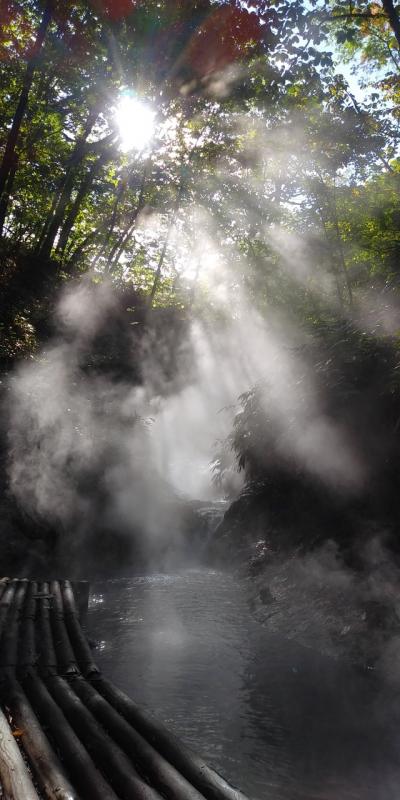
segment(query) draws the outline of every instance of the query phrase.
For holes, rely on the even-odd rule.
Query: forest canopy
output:
[[[132,289],[146,306],[214,306],[213,294],[221,283],[232,298],[244,290],[259,311],[288,304],[304,317],[320,317],[326,307],[352,308],[356,297],[374,287],[385,293],[396,290],[399,247],[399,14],[393,2],[243,1],[181,0],[93,0],[89,2],[1,1],[0,133],[2,145],[0,172],[0,222],[2,263],[0,291],[2,309],[14,332],[6,347],[29,350],[35,337],[35,322],[45,298],[58,286],[86,272]]]

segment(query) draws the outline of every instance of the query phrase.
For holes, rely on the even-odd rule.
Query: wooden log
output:
[[[51,694],[58,704],[88,750],[96,764],[100,764],[102,770],[117,793],[124,800],[160,800],[161,795],[142,780],[123,751],[119,748],[80,700],[66,680],[57,676],[52,676],[46,682]]]
[[[0,667],[12,667],[16,668],[17,664],[18,637],[20,622],[20,617],[24,602],[27,589],[27,581],[16,581],[13,602],[9,610],[7,619],[7,623],[3,631],[0,646]]]
[[[50,590],[52,597],[52,609],[58,616],[62,618],[64,614],[64,610],[61,592],[60,582],[56,580],[52,580],[49,585],[50,585]]]
[[[16,581],[10,581],[7,585],[1,597],[0,602],[0,637],[5,627],[7,619],[14,600],[16,585]]]
[[[3,681],[1,689],[3,704],[7,706],[12,715],[14,721],[21,733],[20,741],[28,759],[31,768],[37,780],[40,789],[46,800],[81,800],[75,790],[70,783],[60,762],[50,745],[37,718],[20,685],[12,676],[8,675]]]
[[[246,796],[239,790],[232,786],[220,775],[206,764],[203,759],[180,742],[162,723],[157,720],[148,712],[141,708],[130,698],[106,679],[101,676],[91,678],[91,683],[116,710],[168,761],[195,787],[209,800],[247,800]]]
[[[117,800],[117,797],[102,775],[96,767],[88,753],[57,704],[49,693],[45,685],[32,671],[24,682],[24,687],[31,702],[40,719],[42,725],[46,727],[54,744],[62,755],[63,762],[68,770],[74,784],[84,800]]]
[[[59,672],[64,675],[76,674],[78,670],[75,656],[70,642],[66,627],[64,615],[64,611],[60,585],[58,581],[51,581],[50,586],[50,591],[52,595],[52,600],[50,610],[50,620]]]
[[[50,619],[49,584],[45,582],[37,584],[37,593],[36,597],[37,611],[36,646],[39,657],[39,669],[41,675],[55,674],[57,670],[57,659],[54,647]]]
[[[38,800],[38,795],[35,789],[31,778],[20,751],[5,716],[0,709],[0,788],[1,796],[6,800]]]
[[[89,645],[85,636],[82,630],[71,584],[68,580],[61,583],[61,592],[63,603],[65,620],[70,641],[77,661],[80,669],[83,675],[88,676],[92,674],[99,673],[99,670],[93,659]]]
[[[1,578],[0,579],[0,600],[9,582],[9,578],[5,577]]]
[[[37,582],[29,582],[27,588],[24,605],[22,610],[20,627],[20,631],[18,653],[18,665],[22,670],[34,665],[36,663],[35,630],[36,604]]]
[[[72,679],[72,685],[75,692],[86,706],[104,727],[116,742],[130,758],[141,775],[165,797],[171,800],[205,800],[203,796],[135,730],[131,726],[89,683],[80,677]]]

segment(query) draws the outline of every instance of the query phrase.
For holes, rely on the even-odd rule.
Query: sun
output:
[[[155,112],[144,102],[136,97],[131,93],[126,92],[121,97],[116,108],[115,117],[120,136],[120,143],[121,149],[125,152],[132,150],[143,151],[149,145],[154,134],[155,126]]]

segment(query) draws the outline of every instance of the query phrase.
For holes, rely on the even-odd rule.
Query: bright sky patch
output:
[[[121,147],[124,152],[132,150],[142,151],[148,146],[153,136],[155,127],[155,113],[147,104],[136,97],[132,94],[124,93],[120,99],[116,111],[116,120],[120,135]]]

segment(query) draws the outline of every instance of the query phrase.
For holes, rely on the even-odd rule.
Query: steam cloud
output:
[[[213,325],[195,319],[186,345],[192,364],[190,377],[178,373],[172,385],[163,385],[154,341],[144,354],[143,387],[85,370],[82,360],[90,341],[107,322],[107,315],[114,302],[112,290],[105,285],[91,287],[88,281],[62,295],[57,311],[59,335],[39,359],[19,368],[11,380],[10,425],[11,461],[10,465],[11,487],[20,505],[30,513],[67,527],[93,525],[93,498],[100,502],[102,518],[112,527],[140,526],[148,536],[157,538],[165,524],[163,502],[158,508],[163,482],[171,484],[178,494],[199,499],[214,497],[208,467],[215,441],[229,432],[237,396],[259,381],[268,377],[268,411],[280,433],[280,447],[295,456],[310,471],[329,481],[350,486],[362,480],[362,465],[346,440],[344,432],[318,412],[318,395],[309,371],[307,408],[288,389],[297,373],[303,375],[307,368],[293,353],[291,339],[280,320],[268,325],[243,302],[235,317]]]
[[[21,508],[37,521],[44,520],[52,527],[71,532],[71,544],[98,527],[142,536],[145,547],[155,551],[175,531],[179,537],[181,522],[176,504],[171,503],[170,487],[181,497],[205,500],[217,497],[210,479],[209,463],[217,440],[223,440],[231,430],[238,396],[256,384],[260,385],[261,403],[274,429],[278,452],[299,465],[313,477],[345,492],[357,491],[369,477],[365,459],[340,419],[328,418],[312,366],[300,352],[299,345],[308,343],[307,337],[285,313],[270,309],[267,315],[257,313],[237,275],[246,275],[247,261],[230,240],[221,242],[219,223],[204,207],[192,206],[170,240],[179,264],[185,261],[187,278],[199,277],[195,292],[207,291],[211,299],[209,315],[194,312],[175,376],[167,378],[160,366],[163,344],[149,335],[141,350],[141,385],[87,368],[85,360],[93,339],[102,332],[106,335],[108,318],[115,308],[115,294],[107,282],[93,284],[90,276],[63,293],[56,312],[57,333],[40,357],[19,367],[10,380],[10,486]],[[300,287],[306,286],[335,306],[335,288],[331,273],[322,278],[310,255],[314,244],[305,236],[288,232],[280,222],[267,222],[261,226],[261,237],[278,259],[281,272]],[[298,149],[282,147],[282,129],[266,131],[255,120],[256,134],[242,153],[252,163],[268,162],[273,180],[288,167],[287,152],[293,151],[296,158],[305,158],[307,136],[295,119],[292,130],[284,134],[298,143]],[[240,204],[254,198],[253,216],[260,226],[260,215],[269,220],[270,206],[257,184],[243,187],[244,199],[237,190],[238,207],[233,207],[235,192],[227,162],[222,158],[216,173],[217,190],[229,183],[226,212],[233,221],[240,220]],[[160,220],[156,215],[142,214],[135,236],[158,237]],[[374,325],[370,299],[364,298],[358,322],[371,330]],[[383,315],[385,329],[395,326],[396,308],[388,307]],[[232,469],[231,484],[239,491],[243,478]],[[196,233],[188,248],[184,227]],[[210,177],[200,189],[211,192]],[[240,116],[235,124],[244,126]]]

